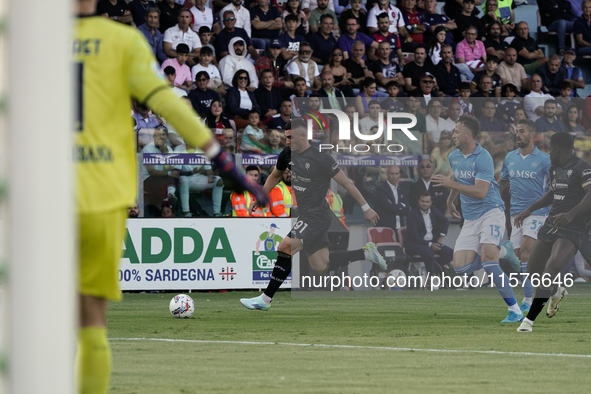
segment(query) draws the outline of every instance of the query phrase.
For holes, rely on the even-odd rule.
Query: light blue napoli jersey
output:
[[[516,215],[522,212],[531,205],[542,197],[548,190],[550,176],[549,171],[551,164],[549,155],[540,151],[536,146],[532,153],[525,157],[522,156],[519,149],[509,152],[504,160],[501,172],[501,180],[510,180],[511,196],[511,204],[510,215]],[[547,216],[551,207],[549,206],[531,213],[535,215]]]
[[[480,218],[487,212],[496,208],[504,211],[504,204],[499,192],[499,186],[494,177],[494,162],[489,152],[484,149],[477,143],[476,148],[469,156],[464,156],[458,148],[454,149],[449,155],[449,161],[453,170],[456,181],[463,185],[474,186],[477,179],[489,182],[489,189],[485,198],[481,200],[460,194],[461,205],[463,217],[468,220],[474,220]]]

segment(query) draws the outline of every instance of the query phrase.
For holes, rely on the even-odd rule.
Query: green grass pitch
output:
[[[531,333],[516,333],[517,324],[499,324],[508,311],[493,288],[468,291],[440,290],[435,298],[420,298],[422,291],[336,293],[341,298],[292,298],[289,292],[281,292],[274,299],[272,308],[266,312],[245,310],[238,302],[239,298],[256,296],[259,292],[191,293],[197,308],[192,319],[176,320],[168,313],[168,303],[174,294],[125,294],[123,302],[110,304],[108,316],[109,332],[114,357],[111,393],[463,393],[582,393],[591,391],[591,286],[582,284],[571,288],[557,315],[549,320],[542,311]],[[121,340],[124,338],[154,338],[186,341]],[[292,344],[351,345],[342,347],[298,346]],[[415,349],[437,349],[457,352],[420,351]],[[251,343],[226,343],[222,341]],[[521,352],[538,354],[514,354]]]

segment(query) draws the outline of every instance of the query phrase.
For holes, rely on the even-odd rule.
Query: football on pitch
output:
[[[171,299],[169,306],[169,310],[172,315],[176,318],[189,318],[193,315],[195,308],[194,302],[190,296],[183,294],[178,294]]]
[[[406,275],[402,270],[398,269],[393,269],[395,270],[390,271],[389,276],[392,278],[388,278],[387,283],[389,287],[393,289],[397,289],[404,288],[406,285]]]

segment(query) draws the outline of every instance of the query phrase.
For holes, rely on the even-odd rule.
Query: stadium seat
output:
[[[405,57],[405,63],[407,64],[413,61],[414,61],[414,53],[407,52],[403,52],[403,56]]]
[[[545,35],[546,36],[558,36],[557,32],[553,31],[549,31],[546,27],[542,25],[541,15],[540,14],[539,10],[540,9],[536,10],[537,24],[537,35],[536,42],[539,43]],[[574,33],[571,33],[570,36],[571,41],[571,45],[570,46],[574,48],[575,46],[575,42]]]
[[[392,228],[386,227],[375,227],[366,229],[368,242],[372,242],[376,244],[376,246],[403,246],[397,241],[395,232]]]

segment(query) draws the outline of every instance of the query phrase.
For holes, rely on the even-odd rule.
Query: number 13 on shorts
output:
[[[502,236],[501,231],[501,226],[495,225],[490,225],[491,237],[498,239]]]

